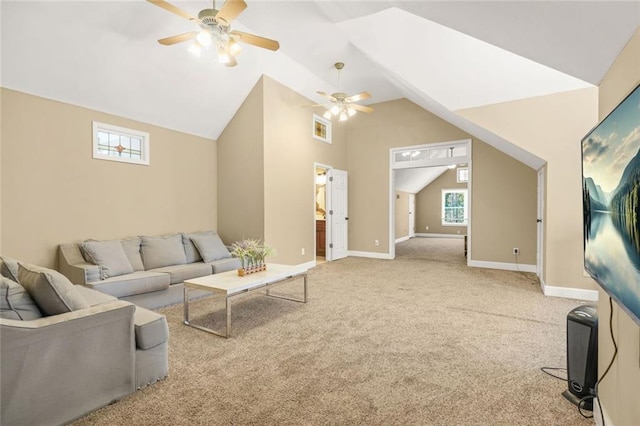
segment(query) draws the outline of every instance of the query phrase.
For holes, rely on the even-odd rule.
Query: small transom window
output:
[[[331,143],[331,121],[325,119],[313,113],[313,121],[312,136],[316,139],[327,143]]]
[[[131,163],[145,165],[149,165],[149,135],[148,133],[93,121],[93,158],[98,159]]]
[[[467,183],[469,179],[469,169],[466,167],[462,167],[457,169],[457,183]]]

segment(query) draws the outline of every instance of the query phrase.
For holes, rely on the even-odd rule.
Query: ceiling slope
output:
[[[245,45],[236,68],[227,68],[204,58],[193,58],[183,44],[166,47],[156,43],[159,38],[194,30],[194,24],[142,0],[116,1],[33,1],[4,0],[0,2],[1,50],[0,85],[6,87],[213,139],[219,136],[262,74],[266,74],[315,102],[324,101],[315,91],[333,92],[338,90],[338,77],[333,65],[337,60],[346,63],[340,87],[349,94],[368,90],[373,96],[364,103],[378,103],[405,96],[424,107],[433,106],[441,117],[452,115],[450,111],[597,84],[640,23],[640,2],[636,1],[431,1],[247,0],[248,7],[233,24],[234,28],[278,40],[282,48],[276,53]],[[211,1],[170,1],[192,14],[211,6]]]

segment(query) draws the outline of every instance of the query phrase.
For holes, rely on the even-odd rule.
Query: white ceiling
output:
[[[400,169],[394,170],[394,189],[412,194],[416,194],[434,181],[449,169],[447,166],[433,166],[429,167],[413,168]]]
[[[316,91],[336,92],[339,80],[333,62],[346,62],[342,75],[342,89],[350,95],[367,89],[372,95],[369,104],[404,97],[537,169],[544,161],[454,114],[459,109],[596,85],[640,24],[640,1],[355,1],[293,0],[285,1],[247,0],[248,7],[231,27],[279,40],[281,48],[277,53],[246,45],[235,68],[228,68],[189,54],[185,43],[168,47],[158,44],[156,39],[193,30],[196,25],[145,1],[21,1],[1,0],[1,67],[0,82],[2,86],[214,139],[218,138],[260,76],[266,74],[316,102],[322,102]],[[193,15],[212,4],[208,1],[175,1],[171,2]]]

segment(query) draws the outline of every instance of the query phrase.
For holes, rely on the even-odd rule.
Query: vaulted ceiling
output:
[[[341,84],[343,91],[352,94],[366,90],[373,95],[366,103],[375,103],[405,97],[472,134],[492,138],[454,113],[460,109],[598,85],[609,67],[640,24],[640,1],[415,1],[247,0],[248,7],[233,24],[233,28],[279,40],[281,48],[276,52],[245,46],[235,68],[227,68],[203,57],[198,59],[187,52],[188,45],[161,46],[156,39],[194,30],[195,24],[144,1],[0,1],[1,36],[1,86],[214,139],[219,136],[262,74],[272,77],[315,102],[324,101],[315,91],[335,92],[339,88],[334,62],[345,62]],[[211,7],[211,1],[175,1],[171,2],[195,16],[202,9]],[[506,145],[504,150],[535,168],[541,160]],[[495,138],[494,144],[508,143]]]

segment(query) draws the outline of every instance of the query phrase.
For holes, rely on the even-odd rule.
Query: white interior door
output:
[[[545,170],[544,168],[538,171],[537,194],[537,263],[536,268],[537,274],[540,279],[541,283],[544,282],[543,271],[543,265],[544,227],[543,221],[544,219],[544,196]]]
[[[409,234],[408,232],[409,238],[414,238],[415,236],[415,194],[409,194]]]
[[[327,260],[336,260],[347,257],[348,253],[348,195],[347,191],[348,185],[347,172],[342,170],[330,169],[327,174],[327,184],[329,195],[327,198],[328,203],[327,228],[327,235],[329,242],[327,249]]]

